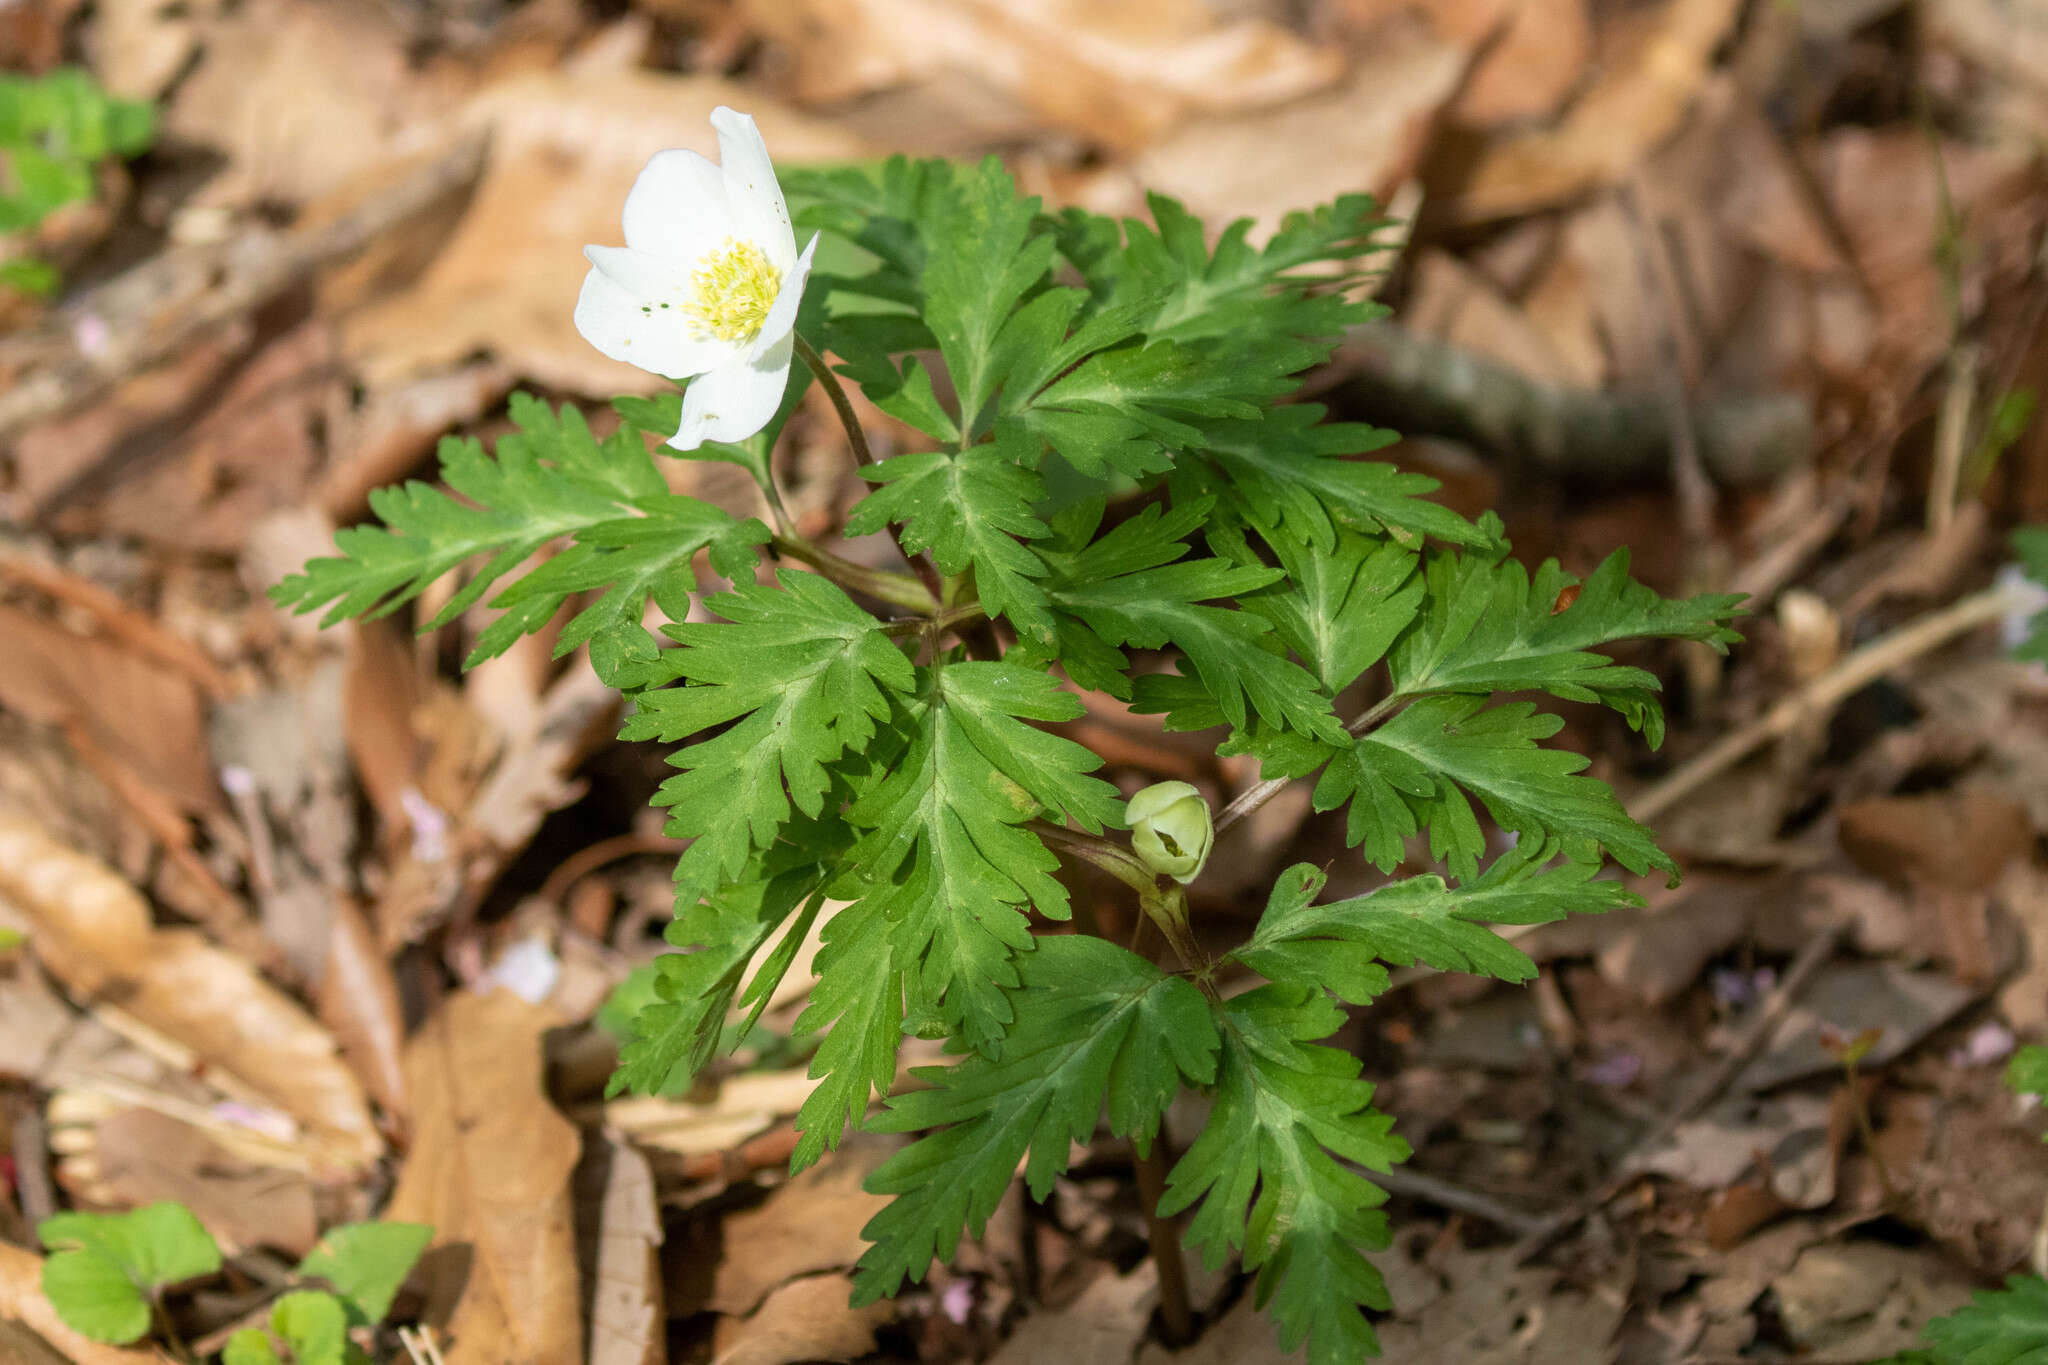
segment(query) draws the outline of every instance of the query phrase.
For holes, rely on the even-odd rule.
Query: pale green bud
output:
[[[1127,804],[1125,818],[1132,831],[1132,849],[1151,871],[1187,885],[1199,875],[1211,851],[1214,832],[1210,807],[1193,784],[1179,781],[1157,783],[1136,793]]]

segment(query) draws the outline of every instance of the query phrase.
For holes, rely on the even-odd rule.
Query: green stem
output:
[[[940,611],[940,600],[908,575],[870,568],[845,559],[795,534],[776,534],[770,542],[779,553],[815,568],[824,576],[841,586],[908,610],[923,613]]]
[[[829,398],[846,432],[855,461],[862,467],[873,466],[876,462],[868,445],[864,431],[838,378],[819,353],[801,334],[793,333],[794,347]],[[899,530],[892,525],[889,532],[899,551],[929,593],[935,604],[944,604],[946,600],[942,578],[933,563],[924,555],[913,555],[903,544]]]
[[[1175,1219],[1162,1217],[1156,1212],[1165,1193],[1168,1173],[1172,1163],[1169,1134],[1163,1117],[1153,1143],[1140,1155],[1134,1150],[1135,1175],[1141,1206],[1147,1224],[1150,1247],[1158,1273],[1160,1326],[1163,1344],[1173,1349],[1189,1343],[1194,1337],[1194,1323],[1185,1262]]]

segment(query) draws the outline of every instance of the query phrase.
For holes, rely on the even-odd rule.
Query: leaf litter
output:
[[[896,1306],[845,1307],[866,1217],[860,1147],[794,1181],[781,1177],[809,1060],[787,1035],[809,981],[801,963],[738,1056],[693,1094],[602,1102],[612,1043],[590,1014],[656,947],[666,868],[643,844],[534,899],[581,850],[627,835],[660,773],[608,739],[614,700],[540,649],[457,683],[473,622],[418,642],[371,630],[340,656],[256,596],[447,434],[493,431],[514,384],[593,402],[636,381],[582,347],[567,320],[583,261],[641,162],[723,102],[749,106],[792,160],[996,151],[1050,200],[1128,211],[1151,186],[1266,232],[1297,204],[1366,189],[1403,206],[1408,244],[1380,288],[1398,322],[1325,384],[1332,402],[1397,392],[1421,407],[1356,412],[1416,434],[1395,456],[1470,480],[1524,548],[1584,568],[1631,540],[1645,574],[1765,585],[1749,646],[1723,671],[1689,669],[1659,767],[1587,717],[1573,738],[1629,796],[1809,686],[1870,639],[1940,611],[1990,576],[2004,526],[2048,512],[2048,448],[2031,427],[1997,444],[1989,417],[2039,384],[2041,170],[2029,149],[2048,113],[2038,7],[1955,0],[1890,5],[1265,3],[647,3],[610,17],[544,0],[510,12],[437,2],[400,13],[267,0],[239,6],[13,5],[0,36],[9,66],[82,59],[116,91],[163,99],[170,132],[117,210],[69,227],[83,282],[179,280],[168,316],[118,291],[0,345],[12,403],[0,492],[36,576],[0,574],[0,914],[26,941],[0,956],[0,1088],[37,1111],[56,1190],[79,1205],[191,1204],[240,1266],[290,1254],[348,1216],[433,1222],[438,1241],[400,1300],[454,1360],[875,1359],[1281,1360],[1237,1278],[1221,1279],[1194,1344],[1162,1345],[1119,1142],[1099,1133],[1054,1202]],[[2048,1028],[2048,684],[1969,634],[1779,731],[1658,821],[1687,852],[1688,886],[1645,912],[1525,939],[1550,974],[1533,995],[1469,995],[1421,979],[1355,1020],[1347,1039],[1391,1092],[1425,1180],[1396,1191],[1389,1358],[1515,1362],[1878,1355],[1912,1345],[1916,1323],[2032,1258],[2048,1196],[2033,1116],[1995,1084],[1996,1051]],[[1743,404],[1791,401],[1806,422],[1778,462],[1727,463],[1707,544],[1671,545],[1671,380],[1710,452]],[[353,264],[307,254],[232,298],[195,262],[256,260],[279,230],[312,232],[456,155],[475,132],[490,138],[474,167],[377,230]],[[70,1336],[36,1293],[40,1256],[0,1241],[0,1324],[81,1363],[149,1358]],[[1116,730],[1113,775],[1240,789],[1242,776],[1139,719]],[[1273,804],[1241,862],[1349,858],[1306,808]],[[797,421],[792,467],[825,471],[798,500],[828,522],[851,501],[827,425]],[[1257,877],[1197,889],[1196,915],[1249,921]],[[1622,1180],[1533,1260],[1511,1237]],[[1949,493],[1936,480],[1944,405],[1974,442]],[[516,947],[552,972],[534,1001],[500,989]],[[672,464],[671,486],[724,504],[706,465]],[[1828,1040],[1877,1030],[1852,1084]],[[1841,924],[1826,959],[1787,990],[1802,949]],[[202,316],[182,348],[127,347]],[[132,356],[84,385],[77,358]]]

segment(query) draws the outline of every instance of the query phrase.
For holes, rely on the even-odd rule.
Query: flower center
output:
[[[735,342],[749,341],[757,334],[771,309],[782,275],[757,244],[728,236],[723,244],[705,255],[693,273],[694,299],[684,310],[692,318],[700,335]]]

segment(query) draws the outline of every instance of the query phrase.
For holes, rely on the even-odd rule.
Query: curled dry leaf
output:
[[[1262,241],[1291,212],[1350,193],[1371,192],[1386,200],[1415,172],[1434,122],[1468,63],[1465,50],[1432,34],[1421,24],[1396,23],[1383,26],[1370,52],[1336,86],[1280,106],[1242,115],[1189,120],[1136,156],[1127,171],[1111,171],[1086,195],[1104,212],[1140,208],[1143,190],[1156,190],[1183,199],[1190,209],[1217,225],[1248,214],[1259,224],[1253,235]]]
[[[860,1231],[888,1200],[863,1190],[862,1182],[899,1144],[863,1136],[847,1143],[835,1156],[809,1169],[773,1192],[760,1206],[727,1216],[722,1226],[727,1253],[716,1270],[706,1307],[728,1315],[749,1314],[768,1301],[776,1287],[805,1276],[852,1266],[868,1247]]]
[[[1127,149],[1142,146],[1189,116],[1239,113],[1280,103],[1330,84],[1342,70],[1342,57],[1262,18],[1228,16],[1206,0],[1131,0],[1107,5],[1086,0],[755,0],[744,0],[747,17],[794,58],[794,94],[806,103],[829,103],[892,87],[960,75],[1019,99],[1050,124]]]
[[[1467,176],[1449,195],[1448,210],[1463,222],[1489,221],[1552,206],[1594,188],[1615,184],[1680,125],[1699,90],[1713,56],[1742,7],[1736,0],[1669,0],[1645,20],[1625,53],[1604,54],[1603,75],[1573,106],[1557,126],[1506,135],[1484,148]]]
[[[312,1183],[304,1174],[252,1166],[237,1159],[197,1128],[148,1109],[128,1108],[115,1111],[94,1125],[98,1202],[128,1208],[170,1199],[188,1206],[230,1255],[261,1244],[298,1257],[311,1249],[319,1234]]]
[[[196,931],[154,928],[147,904],[131,886],[103,865],[55,841],[42,827],[25,818],[0,814],[0,891],[34,921],[33,949],[47,967],[77,995],[104,1000],[193,1053],[217,1086],[234,1096],[280,1111],[296,1120],[324,1163],[355,1169],[375,1160],[383,1150],[360,1086],[336,1054],[334,1041],[300,1006],[261,978],[252,966],[212,945]]]
[[[543,1088],[541,1034],[563,1022],[555,1013],[501,990],[486,996],[458,993],[419,1031],[406,1050],[406,1080],[413,1100],[414,1142],[386,1217],[434,1226],[436,1239],[421,1270],[428,1280],[428,1320],[447,1324],[449,1365],[505,1361],[569,1361],[582,1359],[580,1297],[570,1176],[578,1162],[578,1133],[552,1106]]]
[[[60,1320],[41,1288],[42,1257],[16,1247],[0,1242],[0,1323],[21,1323],[63,1354],[74,1365],[169,1365],[170,1358],[155,1349],[130,1350],[94,1342],[73,1331]],[[0,1354],[10,1347],[5,1335],[0,1335]]]
[[[786,1365],[821,1360],[855,1360],[874,1348],[876,1328],[895,1318],[895,1304],[885,1300],[855,1308],[849,1304],[853,1284],[849,1275],[835,1274],[797,1280],[776,1291],[752,1318],[721,1320],[714,1334],[714,1365]]]

